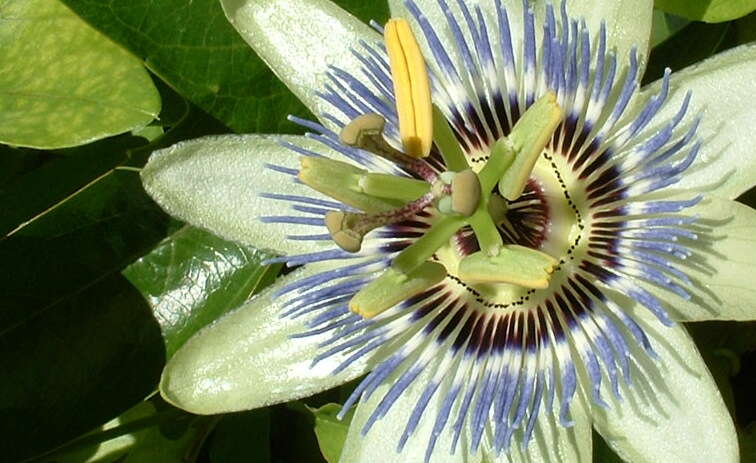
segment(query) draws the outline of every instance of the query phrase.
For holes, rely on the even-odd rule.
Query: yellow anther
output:
[[[550,255],[537,250],[517,245],[506,245],[499,250],[499,255],[491,256],[483,252],[478,252],[467,256],[460,262],[458,270],[461,279],[469,283],[506,283],[534,289],[544,289],[548,287],[551,277],[559,262]]]
[[[372,318],[402,302],[425,291],[431,287],[443,281],[447,274],[446,269],[441,263],[427,261],[423,263],[417,268],[408,274],[394,268],[389,268],[377,278],[363,287],[353,296],[348,305],[350,310],[366,319]]]
[[[390,19],[384,30],[384,36],[389,57],[398,113],[400,134],[405,152],[412,157],[419,158],[428,156],[431,148],[433,133],[433,113],[428,75],[426,65],[418,44],[407,21],[403,19]]]
[[[341,211],[329,211],[325,216],[324,221],[329,233],[336,244],[344,250],[351,253],[355,253],[360,251],[364,235],[358,231],[351,228],[354,224],[354,214],[349,215]]]

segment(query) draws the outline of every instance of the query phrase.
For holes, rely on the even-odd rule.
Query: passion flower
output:
[[[753,185],[753,175],[734,166],[754,164],[755,155],[737,137],[754,140],[736,125],[756,119],[756,113],[736,93],[756,90],[754,81],[740,78],[756,69],[756,47],[742,47],[673,77],[668,73],[648,90],[639,90],[650,24],[651,2],[586,3],[576,15],[567,4],[531,6],[499,1],[476,4],[430,0],[391,3],[395,19],[372,32],[334,5],[320,0],[223,1],[230,21],[320,120],[290,119],[310,131],[306,136],[223,136],[184,142],[154,154],[142,174],[147,191],[170,213],[226,237],[283,253],[270,261],[298,268],[255,299],[196,335],[169,361],[160,390],[171,403],[201,414],[253,408],[309,395],[366,374],[343,407],[342,415],[359,402],[342,458],[345,462],[412,461],[590,461],[592,424],[623,457],[632,461],[738,461],[734,425],[697,350],[678,321],[754,318],[754,295],[746,286],[756,258],[751,236],[756,220],[752,210],[728,199]],[[710,96],[712,81],[726,89]],[[722,149],[721,137],[736,141]]]

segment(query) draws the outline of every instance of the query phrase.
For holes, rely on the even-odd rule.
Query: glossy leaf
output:
[[[674,72],[710,57],[720,52],[737,45],[736,31],[730,23],[718,24],[708,24],[697,22],[692,22],[682,28],[652,49],[650,55],[646,73],[643,78],[643,84],[652,82],[662,77],[666,68],[670,68]]]
[[[3,437],[0,447],[6,461],[12,462],[44,452],[65,442],[118,414],[143,398],[153,389],[164,361],[160,332],[140,294],[120,275],[112,275],[54,305],[46,316],[39,316],[10,331],[6,330],[0,339],[0,359],[6,369],[0,388],[0,406],[3,410],[0,427]]]
[[[354,412],[352,410],[345,416],[343,420],[338,420],[337,415],[341,409],[341,405],[332,403],[317,408],[309,408],[315,418],[315,433],[317,437],[321,452],[328,463],[338,463],[341,453],[343,447],[347,437],[350,422]]]
[[[140,61],[93,29],[57,0],[9,0],[0,5],[0,117],[0,143],[49,149],[77,145],[146,125],[157,116],[160,109],[159,95]]]
[[[290,113],[305,117],[311,116],[301,103],[297,100],[254,53],[227,21],[217,0],[195,0],[188,2],[181,0],[109,0],[98,2],[86,0],[62,0],[70,7],[98,29],[144,60],[147,67],[181,94],[238,133],[294,133],[301,130],[284,119]],[[388,8],[385,1],[337,0],[336,3],[366,22],[372,19],[382,22],[388,18]]]
[[[240,305],[256,291],[273,281],[281,266],[262,266],[261,261],[272,256],[259,250],[221,239],[203,230],[185,226],[164,240],[152,251],[127,268],[123,273],[146,297],[162,330],[167,352],[169,357],[194,333],[228,311]]]
[[[94,431],[75,440],[48,456],[35,460],[35,463],[109,463],[113,462],[126,463],[191,463],[195,461],[201,448],[202,443],[216,420],[212,418],[194,417],[173,408],[165,410],[158,409],[152,401],[144,401]],[[163,432],[161,425],[177,424],[182,423],[181,432],[176,435],[169,435]]]
[[[655,47],[675,34],[689,23],[689,20],[677,16],[665,13],[659,10],[654,10],[650,46],[651,48]]]
[[[107,421],[143,398],[155,387],[164,359],[164,350],[158,326],[141,294],[118,273],[124,265],[146,251],[164,236],[167,218],[143,192],[137,175],[132,172],[112,172],[21,227],[0,242],[0,279],[3,283],[4,297],[0,310],[0,360],[6,369],[0,386],[0,409],[5,410],[0,419],[0,452],[8,462],[43,452]]]
[[[39,463],[108,463],[116,461],[128,452],[129,448],[136,444],[136,433],[123,433],[115,436],[111,439],[86,445],[88,439],[99,440],[99,437],[108,433],[117,432],[123,426],[141,420],[148,419],[155,408],[147,402],[140,403],[93,431],[71,442],[72,448],[65,446],[48,456],[39,459]],[[84,445],[76,444],[83,441]]]
[[[142,138],[125,135],[74,148],[51,152],[5,148],[9,179],[0,191],[5,213],[0,221],[0,254],[4,258],[0,268],[5,298],[0,309],[0,344],[14,346],[13,350],[4,350],[2,356],[16,355],[10,363],[21,362],[3,384],[4,402],[14,404],[0,420],[0,429],[9,429],[7,445],[14,444],[8,456],[36,454],[107,421],[154,390],[165,357],[158,324],[141,294],[118,272],[164,237],[169,219],[146,197],[135,172],[112,170],[119,164],[141,165],[144,152],[175,139],[217,131],[217,122],[186,104],[176,95],[164,90],[163,95],[173,96],[177,116],[172,118],[169,132],[149,146]],[[38,426],[40,436],[30,436],[22,430],[31,425]],[[56,375],[46,373],[55,367]]]
[[[143,60],[148,68],[189,100],[237,132],[283,132],[295,130],[296,126],[286,121],[285,116],[290,113],[306,116],[307,112],[290,92],[278,81],[229,24],[217,0],[196,0],[189,2],[182,0],[111,0],[94,2],[87,0],[62,0],[74,11],[98,29]]]
[[[756,0],[700,0],[696,1],[692,0],[655,0],[654,6],[663,11],[694,20],[712,23],[728,21],[739,18],[748,14],[756,9]]]
[[[83,146],[66,150],[65,155],[56,158],[42,166],[27,173],[5,188],[0,194],[0,202],[3,206],[3,213],[0,217],[0,236],[10,233],[17,227],[54,206],[98,177],[103,175],[127,159],[127,150],[143,144],[143,139],[129,135],[123,135],[118,137],[103,140]]]
[[[165,86],[159,83],[158,87],[162,98],[171,103],[160,115],[161,119],[169,127],[153,126],[153,128],[165,130],[163,134],[148,143],[144,137],[126,134],[101,140],[85,145],[52,151],[44,151],[24,148],[18,149],[0,145],[0,201],[4,206],[4,212],[0,218],[0,236],[4,236],[25,223],[53,208],[58,204],[118,166],[141,167],[154,149],[167,146],[181,139],[215,133],[226,133],[228,129]]]
[[[176,438],[171,438],[161,433],[159,427],[152,427],[135,435],[136,441],[134,445],[129,448],[128,455],[119,463],[192,463],[197,459],[202,443],[211,427],[214,419],[205,417],[196,417],[191,422],[184,433]]]
[[[53,157],[47,152],[38,150],[8,146],[0,144],[0,194],[4,194],[12,184],[24,175],[40,167],[50,161]]]

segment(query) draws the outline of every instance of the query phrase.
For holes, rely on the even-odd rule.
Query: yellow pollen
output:
[[[432,105],[428,75],[423,55],[408,22],[403,19],[390,19],[384,30],[384,36],[389,57],[398,113],[400,134],[405,153],[416,158],[427,157],[430,152],[433,134],[433,122]]]

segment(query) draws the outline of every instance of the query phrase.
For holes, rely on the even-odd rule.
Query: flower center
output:
[[[409,219],[430,208],[432,217],[430,227],[418,238],[394,257],[389,269],[358,291],[349,303],[350,310],[366,318],[370,318],[436,285],[450,275],[469,289],[479,287],[477,291],[510,294],[548,287],[551,276],[559,262],[544,250],[564,251],[562,243],[547,239],[552,222],[542,217],[539,232],[543,237],[525,247],[506,237],[502,230],[517,235],[510,219],[508,202],[524,210],[530,206],[524,193],[541,156],[563,117],[554,92],[548,92],[526,110],[508,135],[496,141],[482,166],[470,166],[448,122],[432,104],[424,58],[406,20],[389,21],[385,30],[386,46],[390,60],[403,150],[396,149],[383,138],[385,120],[377,114],[365,114],[353,120],[343,128],[339,138],[345,144],[368,151],[395,163],[424,180],[370,173],[345,163],[322,158],[302,158],[299,178],[303,183],[363,212],[330,211],[325,217],[325,224],[334,242],[345,251],[355,253],[361,250],[365,236],[374,229]],[[479,250],[468,254],[457,253],[453,238],[467,226],[473,231]],[[423,158],[428,158],[435,144],[448,170],[439,174]],[[537,191],[552,193],[553,182],[544,182]],[[563,207],[553,205],[558,219]]]
[[[507,245],[518,245],[541,251],[559,259],[553,273],[573,261],[582,241],[584,222],[574,198],[583,196],[578,188],[569,189],[571,185],[579,185],[561,172],[571,172],[563,163],[561,156],[553,156],[547,149],[539,158],[521,196],[512,201],[505,201],[496,188],[491,196],[502,204],[502,211],[496,215],[495,222],[502,240]],[[450,278],[460,287],[472,295],[476,301],[490,308],[505,308],[521,304],[530,299],[535,292],[532,288],[506,283],[471,283],[459,275],[459,264],[466,257],[481,251],[478,239],[472,227],[466,226],[459,230],[448,245],[438,250],[434,256],[447,270]],[[481,168],[489,157],[480,157],[473,164],[473,168]]]

